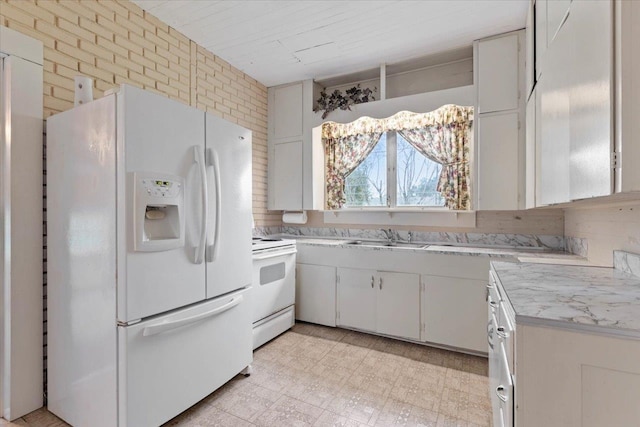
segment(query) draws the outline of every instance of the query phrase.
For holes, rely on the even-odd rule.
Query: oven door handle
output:
[[[285,252],[276,252],[264,255],[255,255],[253,256],[253,260],[262,260],[269,259],[277,257],[290,255],[298,253],[296,249],[292,249]]]

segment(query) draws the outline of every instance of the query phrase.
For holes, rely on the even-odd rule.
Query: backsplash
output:
[[[614,261],[614,268],[634,275],[640,277],[640,254],[638,254],[622,251],[617,251],[617,250],[613,252]]]
[[[499,246],[540,247],[556,250],[564,250],[565,244],[563,236],[523,234],[495,233],[434,232],[412,231],[411,240],[415,242],[436,243],[456,243]],[[276,227],[270,227],[268,233],[262,235],[279,233],[287,235],[325,237],[336,237],[354,239],[387,239],[386,233],[381,229],[332,228],[328,227],[310,227],[284,226],[279,228],[279,232],[274,232]],[[393,237],[399,241],[409,241],[409,235],[407,230],[391,230]]]
[[[259,237],[263,237],[271,235],[280,234],[282,233],[282,227],[280,226],[271,226],[269,227],[254,227],[253,230],[253,236]]]
[[[588,253],[588,240],[585,238],[581,238],[566,236],[565,239],[565,251],[574,254],[584,257],[587,257]]]
[[[636,201],[628,204],[620,205],[615,204],[589,207],[568,208],[564,210],[564,233],[568,245],[575,245],[568,250],[587,257],[590,262],[596,265],[611,267],[613,263],[613,252],[620,250],[632,253],[640,253],[640,203]],[[588,241],[588,245],[584,245],[585,254],[580,254],[575,244],[581,240]]]

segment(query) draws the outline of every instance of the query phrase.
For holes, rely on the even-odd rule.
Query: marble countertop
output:
[[[506,247],[486,245],[485,246],[463,245],[455,244],[451,245],[440,242],[433,243],[423,242],[414,242],[417,247],[397,246],[384,246],[384,242],[367,241],[366,244],[352,244],[357,239],[343,239],[317,238],[298,236],[282,236],[288,238],[295,239],[298,245],[342,247],[358,250],[381,251],[410,251],[422,253],[475,256],[483,256],[497,258],[516,258],[523,257],[527,259],[531,258],[546,262],[569,264],[583,264],[587,263],[586,259],[577,255],[535,247]]]
[[[539,324],[636,338],[640,339],[640,277],[617,269],[604,267],[553,265],[493,261],[492,266],[504,290],[516,316],[516,323]]]

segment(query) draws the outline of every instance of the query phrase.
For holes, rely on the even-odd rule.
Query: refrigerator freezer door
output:
[[[212,298],[251,284],[252,279],[251,240],[252,172],[251,131],[222,119],[206,114],[206,139],[209,186],[209,219],[206,260],[207,270],[207,283],[206,298]]]
[[[197,248],[205,231],[203,226],[205,211],[203,188],[204,161],[204,113],[195,109],[164,97],[125,85],[118,95],[118,167],[117,174],[118,198],[118,233],[119,243],[118,264],[118,321],[127,322],[158,314],[205,299],[205,266],[196,260]],[[156,250],[148,251],[141,246],[136,250],[136,224],[142,222],[158,227],[148,229],[147,238],[161,239],[165,237],[172,242],[184,239],[184,245],[155,245]],[[147,177],[150,202],[142,203],[135,188],[146,183],[135,182],[141,177]],[[170,227],[172,218],[184,223]]]
[[[182,412],[221,386],[252,362],[251,304],[248,299],[250,288],[240,291],[128,327],[118,327],[119,353],[119,427],[132,426],[139,427],[160,425]]]

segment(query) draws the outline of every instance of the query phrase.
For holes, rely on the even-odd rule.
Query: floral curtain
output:
[[[346,178],[370,153],[383,133],[389,131],[399,131],[407,141],[425,156],[443,165],[437,189],[444,196],[446,207],[456,210],[465,210],[470,208],[469,184],[470,175],[469,166],[469,138],[471,125],[473,118],[473,108],[454,105],[446,105],[436,110],[423,114],[404,111],[386,119],[376,119],[364,117],[347,124],[327,122],[322,125],[322,136],[325,152],[326,209],[340,209],[345,203],[344,187]]]
[[[380,132],[365,134],[355,134],[338,138],[332,138],[324,139],[325,147],[325,157],[326,209],[340,209],[346,201],[345,191],[345,181],[348,175],[360,165],[366,158],[376,145],[382,133]]]
[[[469,184],[470,176],[469,153],[469,138],[473,111],[472,107],[463,107],[450,105],[441,108],[429,114],[430,123],[415,127],[406,126],[417,119],[409,120],[394,127],[409,143],[421,153],[430,159],[441,164],[442,168],[437,187],[445,200],[445,206],[453,210],[470,210],[470,201]],[[424,121],[418,117],[417,121]]]

